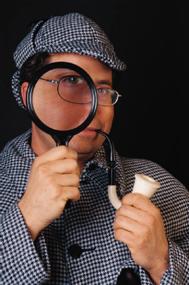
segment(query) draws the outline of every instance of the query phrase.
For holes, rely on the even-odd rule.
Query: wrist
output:
[[[43,228],[40,224],[38,219],[33,215],[33,211],[31,211],[29,207],[25,206],[24,202],[21,200],[18,204],[18,206],[22,215],[29,232],[33,241],[35,240]]]
[[[166,258],[164,259],[159,262],[157,262],[155,266],[149,270],[148,271],[149,274],[155,285],[156,285],[160,284],[161,278],[162,280],[163,275],[168,268],[169,266],[168,258]]]

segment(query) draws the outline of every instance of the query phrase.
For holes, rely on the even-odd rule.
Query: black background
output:
[[[75,1],[71,0],[63,1],[50,1],[9,1],[7,10],[1,8],[0,33],[1,40],[0,49],[0,135],[0,150],[6,142],[30,127],[30,122],[26,114],[16,104],[11,92],[11,76],[15,69],[12,56],[17,44],[25,34],[32,21],[55,15],[62,15],[68,12],[79,12],[94,19],[106,32],[113,43],[119,57],[127,63],[128,67],[127,71],[121,74],[120,80],[116,83],[116,87],[124,96],[116,107],[116,117],[113,127],[112,136],[119,153],[129,157],[146,158],[159,163],[189,188],[188,165],[188,107],[187,102],[188,90],[187,83],[188,65],[186,61],[187,55],[188,35],[186,19],[188,11],[182,2],[167,4],[157,1],[147,1],[119,0]]]

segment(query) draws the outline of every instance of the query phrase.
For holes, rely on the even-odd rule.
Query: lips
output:
[[[85,130],[89,131],[93,131],[98,132],[96,131],[100,130],[100,128],[89,127],[85,129]]]
[[[87,127],[89,128],[84,129],[80,134],[80,135],[88,137],[94,137],[98,135],[97,130],[99,130],[99,128]]]

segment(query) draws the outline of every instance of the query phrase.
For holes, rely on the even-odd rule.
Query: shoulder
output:
[[[32,154],[28,142],[30,132],[27,131],[11,140],[6,144],[4,148],[0,154],[0,197],[2,209],[4,211],[13,203],[14,203],[20,198],[23,193],[27,179],[27,175],[31,165],[31,158],[30,158]]]
[[[6,152],[11,149],[16,147],[17,146],[18,146],[28,140],[28,139],[31,135],[31,130],[26,130],[28,131],[23,132],[25,133],[19,134],[15,137],[11,139],[6,143],[4,147],[0,153],[2,156],[2,153]]]
[[[150,175],[155,175],[161,173],[167,173],[168,175],[168,171],[165,169],[159,164],[153,161],[147,159],[135,158],[127,158],[123,156],[120,156],[123,168],[128,172],[142,172],[143,174]]]
[[[133,158],[127,158],[122,156],[120,157],[125,176],[126,180],[129,180],[131,176],[133,177],[135,173],[141,173],[150,176],[156,180],[160,182],[162,188],[171,189],[177,189],[178,192],[180,188],[183,193],[183,190],[187,192],[188,195],[188,191],[182,183],[173,175],[166,169],[163,167],[158,163],[147,159]]]
[[[26,168],[31,165],[31,163],[33,156],[34,156],[32,151],[28,142],[28,140],[30,136],[30,131],[28,131],[11,140],[6,144],[0,154],[0,178],[4,180],[4,176],[9,177],[11,177],[11,179],[20,173]]]
[[[29,143],[28,143],[31,136],[31,130],[27,130],[27,131],[17,136],[6,143],[4,147],[0,153],[0,163],[2,163],[9,158],[13,156],[21,156],[26,152],[29,150],[31,153],[31,149]]]

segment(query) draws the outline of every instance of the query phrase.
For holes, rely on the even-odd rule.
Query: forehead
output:
[[[51,54],[48,58],[46,62],[46,63],[59,62],[57,61],[69,62],[77,65],[82,68],[90,75],[94,82],[102,81],[108,81],[112,82],[112,70],[107,66],[101,62],[101,61],[90,56],[76,54],[70,53],[60,53],[56,54]]]

